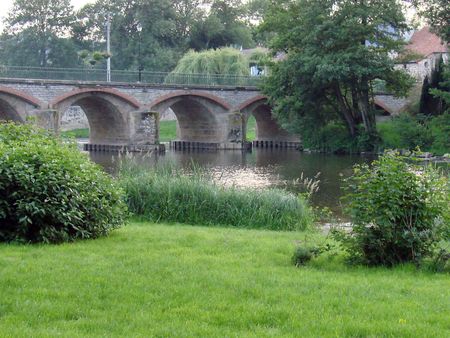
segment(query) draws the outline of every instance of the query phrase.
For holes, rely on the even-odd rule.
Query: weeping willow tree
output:
[[[210,84],[233,85],[240,82],[242,77],[248,77],[250,73],[249,59],[238,50],[231,48],[220,48],[222,49],[208,50],[200,52],[190,51],[181,58],[176,67],[167,77],[165,83],[171,83],[186,84],[186,83],[210,85]]]

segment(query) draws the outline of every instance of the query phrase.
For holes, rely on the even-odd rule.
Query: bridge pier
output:
[[[50,109],[44,109],[42,110],[35,110],[28,112],[27,117],[25,122],[33,124],[41,128],[51,131],[58,135],[60,131],[60,119],[61,115],[58,110]]]

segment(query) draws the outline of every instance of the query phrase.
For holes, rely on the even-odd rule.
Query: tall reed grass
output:
[[[120,170],[119,180],[126,193],[127,203],[130,211],[136,215],[155,222],[173,222],[212,226],[230,226],[240,228],[252,228],[276,230],[302,230],[308,227],[312,222],[312,213],[305,198],[280,190],[264,190],[242,189],[235,187],[224,187],[212,181],[204,174],[195,169],[193,174],[187,174],[172,167],[147,168],[137,164],[125,163]]]

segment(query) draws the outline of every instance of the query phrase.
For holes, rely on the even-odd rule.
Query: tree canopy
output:
[[[450,4],[448,0],[413,0],[412,2],[417,9],[420,16],[424,17],[434,32],[442,38],[447,44],[450,43]]]
[[[33,1],[23,0],[15,0],[12,10],[9,12],[5,22],[5,30],[2,38],[3,42],[2,54],[4,59],[12,60],[17,63],[21,61],[26,62],[32,66],[46,66],[50,64],[61,65],[57,55],[62,53],[67,54],[73,53],[72,47],[67,42],[65,38],[75,18],[72,5],[69,0],[37,0]]]
[[[139,68],[151,71],[169,71],[173,69],[182,55],[190,49],[199,50],[236,45],[247,47],[254,45],[247,7],[237,0],[97,0],[74,12],[69,0],[15,0],[12,11],[7,15],[5,28],[1,37],[0,62],[4,64],[34,66],[48,66],[75,67],[87,63],[78,55],[105,53],[105,24],[108,16],[111,21],[112,68],[135,70]],[[94,67],[104,67],[101,62],[97,62]]]
[[[262,25],[262,31],[276,33],[270,44],[273,53],[283,51],[286,55],[285,60],[273,64],[270,76],[264,87],[264,91],[269,97],[275,108],[275,114],[283,126],[297,132],[302,131],[306,124],[323,125],[338,118],[345,124],[350,135],[354,137],[361,133],[370,139],[375,134],[375,126],[372,83],[378,79],[386,81],[389,88],[394,89],[398,95],[405,94],[411,83],[409,76],[402,72],[394,69],[393,53],[401,51],[403,46],[402,35],[408,28],[401,8],[396,0],[377,1],[373,0],[296,0],[284,0],[271,6]]]

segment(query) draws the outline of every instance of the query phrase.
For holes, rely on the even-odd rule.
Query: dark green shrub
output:
[[[298,267],[304,265],[310,261],[314,256],[314,254],[312,250],[308,248],[302,246],[298,246],[294,252],[294,253],[291,259],[293,264]]]
[[[449,250],[441,249],[437,251],[432,259],[429,264],[428,269],[432,271],[433,272],[450,272],[450,254]]]
[[[28,125],[16,125],[9,123],[0,125],[0,241],[37,242],[61,242],[84,238],[93,238],[106,234],[123,223],[125,207],[120,189],[109,176],[76,149],[75,145],[65,144],[45,131],[36,129]]]
[[[429,148],[433,141],[433,138],[430,131],[427,127],[425,123],[421,123],[414,117],[407,114],[402,114],[397,117],[395,117],[390,121],[383,122],[378,124],[377,128],[382,141],[381,146],[382,149],[407,149],[412,150],[418,147],[424,150]]]
[[[437,155],[442,155],[450,152],[450,112],[446,112],[439,116],[432,118],[429,123],[430,128],[433,139],[433,142],[430,148],[431,152]]]
[[[392,266],[399,263],[412,262],[419,264],[424,257],[431,254],[437,243],[448,233],[449,221],[449,192],[448,179],[440,174],[433,166],[419,166],[406,163],[404,159],[394,154],[386,154],[370,165],[355,165],[353,176],[346,180],[346,210],[351,218],[354,227],[350,233],[340,232],[334,232],[334,237],[342,243],[352,259],[370,265],[381,265]]]
[[[302,131],[302,140],[304,148],[309,148],[320,151],[330,153],[350,153],[357,152],[356,143],[349,134],[347,128],[342,123],[331,121],[322,126],[314,121],[308,121],[310,122],[305,124],[305,128]]]

